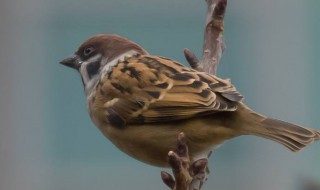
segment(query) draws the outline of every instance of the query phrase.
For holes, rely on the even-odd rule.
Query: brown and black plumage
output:
[[[96,35],[83,43],[75,54],[60,63],[76,69],[80,72],[87,96],[88,108],[92,120],[105,136],[123,151],[141,161],[158,166],[167,166],[167,152],[174,147],[177,135],[182,131],[186,134],[192,160],[205,156],[209,151],[227,140],[240,135],[255,135],[269,139],[282,144],[293,151],[298,151],[314,141],[320,140],[320,131],[308,129],[292,124],[266,117],[256,113],[241,102],[243,98],[229,80],[224,80],[212,75],[186,67],[176,61],[163,57],[151,55],[138,45],[122,37],[115,35]]]

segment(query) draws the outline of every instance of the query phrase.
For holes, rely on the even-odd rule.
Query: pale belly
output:
[[[209,121],[206,119],[192,119],[184,121],[160,124],[129,125],[122,129],[106,125],[97,126],[105,136],[121,150],[136,159],[149,164],[162,167],[168,167],[167,156],[168,152],[175,149],[178,134],[183,131],[186,135],[190,158],[194,160],[202,157],[206,157],[208,152],[213,148],[223,143],[224,141],[236,136],[234,130],[226,127],[220,122]]]

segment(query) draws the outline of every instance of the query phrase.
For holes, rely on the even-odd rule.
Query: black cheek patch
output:
[[[100,60],[95,62],[94,62],[87,65],[86,69],[88,74],[88,76],[90,79],[95,75],[98,73],[100,66]]]

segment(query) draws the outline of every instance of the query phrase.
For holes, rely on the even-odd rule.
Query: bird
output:
[[[175,148],[177,137],[182,131],[185,135],[191,161],[204,157],[212,150],[217,148],[226,141],[242,135],[253,135],[271,140],[281,144],[293,152],[298,151],[315,141],[320,141],[320,131],[303,127],[283,121],[271,118],[255,112],[243,103],[243,97],[228,79],[222,79],[214,75],[192,69],[172,59],[151,54],[138,44],[124,37],[114,34],[99,34],[91,37],[81,44],[76,52],[64,59],[60,63],[76,70],[80,74],[85,91],[88,112],[92,121],[105,137],[121,150],[132,157],[148,164],[161,167],[169,167],[167,155],[169,151]]]

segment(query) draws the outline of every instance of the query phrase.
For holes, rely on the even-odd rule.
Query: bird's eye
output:
[[[87,47],[89,48],[85,48],[84,51],[84,55],[87,56],[91,54],[94,50],[92,47]]]

